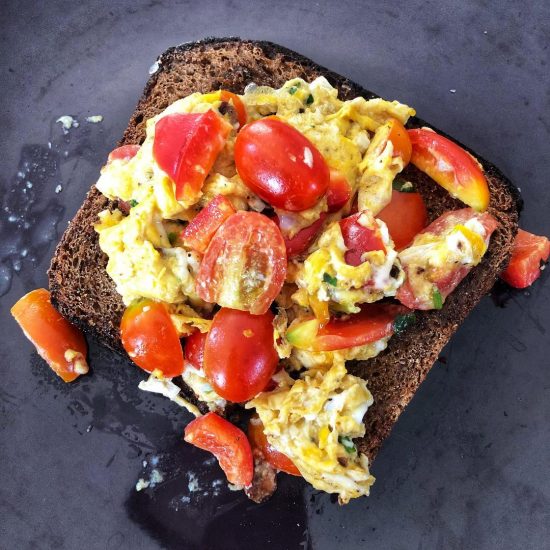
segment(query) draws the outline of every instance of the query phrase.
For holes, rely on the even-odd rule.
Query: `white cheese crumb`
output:
[[[135,489],[138,492],[144,489],[149,487],[150,483],[142,478],[140,478],[136,484]]]
[[[157,60],[149,67],[148,72],[149,75],[153,75],[156,71],[157,72],[160,67],[160,65],[159,60]]]
[[[71,128],[75,128],[79,127],[79,123],[76,119],[69,115],[63,115],[56,120],[56,123],[61,123],[63,130],[63,134],[67,134]]]
[[[201,489],[200,486],[198,478],[193,472],[188,472],[189,483],[188,484],[188,489],[190,493],[198,491]]]
[[[55,190],[54,190],[56,194],[62,193],[60,192],[63,190],[62,185],[58,184],[55,188]]]
[[[450,93],[454,94],[455,92],[456,94],[456,89],[450,89],[450,91],[449,89]]]
[[[99,123],[103,121],[103,116],[101,115],[93,115],[87,117],[86,120],[89,123]]]

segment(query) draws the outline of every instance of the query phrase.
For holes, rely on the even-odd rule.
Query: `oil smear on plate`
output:
[[[56,243],[59,236],[57,225],[64,215],[65,207],[59,196],[70,183],[74,176],[78,174],[77,165],[82,158],[90,158],[95,145],[100,140],[102,115],[96,115],[86,118],[82,125],[75,116],[64,115],[53,119],[50,126],[50,140],[45,144],[26,144],[22,146],[17,171],[12,177],[2,198],[0,222],[0,297],[9,291],[14,274],[18,273],[27,265],[35,268]]]

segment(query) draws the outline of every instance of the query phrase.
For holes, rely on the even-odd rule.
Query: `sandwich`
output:
[[[215,453],[231,484],[244,489],[253,500],[262,501],[275,490],[277,471],[301,476],[318,489],[337,494],[341,504],[368,493],[374,480],[369,468],[386,437],[452,335],[506,267],[514,250],[522,201],[518,191],[496,167],[418,117],[411,106],[379,98],[368,90],[296,53],[273,43],[234,39],[209,39],[172,48],[162,54],[124,134],[58,245],[49,270],[50,293],[38,297],[64,327],[63,346],[54,357],[38,344],[43,356],[68,382],[87,371],[85,343],[77,336],[79,329],[126,356],[150,375],[139,384],[142,390],[162,393],[197,416],[185,429],[185,441]],[[534,236],[537,251],[521,257],[533,280],[550,251],[547,239]],[[14,315],[25,316],[23,306]]]

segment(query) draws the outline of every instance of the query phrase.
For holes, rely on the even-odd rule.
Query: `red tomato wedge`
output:
[[[218,229],[230,216],[236,212],[230,200],[220,194],[213,198],[197,215],[185,228],[182,233],[182,238],[184,245],[201,253],[205,252],[213,236]]]
[[[212,109],[202,113],[176,113],[165,116],[156,122],[153,149],[153,156],[158,165],[175,182],[175,193],[176,199],[192,205],[199,197],[202,186],[217,157],[223,148],[227,137],[231,130],[231,125]]]
[[[316,352],[323,351],[331,351],[369,344],[392,335],[394,331],[394,322],[397,317],[412,312],[407,308],[396,304],[380,303],[362,305],[360,313],[348,315],[330,320],[325,326],[321,327],[316,319],[311,319],[292,323],[287,332],[286,337],[289,343],[298,348]]]
[[[233,93],[226,90],[220,90],[220,99],[225,102],[232,104],[235,110],[239,124],[239,127],[242,128],[247,122],[247,112],[245,107],[239,96]]]
[[[410,162],[412,153],[412,147],[411,140],[406,129],[400,121],[396,119],[392,119],[389,121],[390,129],[388,139],[392,142],[393,148],[393,156],[400,156],[403,161],[403,165],[405,166]]]
[[[273,344],[273,314],[269,311],[261,315],[253,315],[245,311],[223,308],[215,314],[204,348],[204,372],[217,393],[223,398],[233,402],[244,402],[254,397],[266,388],[275,372],[278,361],[278,355]]]
[[[284,237],[285,246],[288,259],[291,259],[305,252],[312,244],[319,233],[327,216],[327,213],[321,213],[319,219],[309,226],[304,228],[297,233],[294,237],[290,238]],[[278,217],[276,219],[276,223],[280,226],[280,221]]]
[[[293,462],[285,455],[276,450],[268,441],[264,431],[264,426],[256,413],[250,420],[248,426],[248,437],[253,449],[258,449],[264,458],[271,466],[280,471],[296,476],[301,476],[300,472]]]
[[[415,192],[401,192],[394,189],[392,192],[392,197],[391,201],[376,217],[385,222],[396,249],[400,250],[409,244],[416,235],[426,227],[427,223],[427,212],[426,207],[421,195]]]
[[[203,369],[204,363],[204,350],[207,337],[207,333],[201,333],[200,331],[196,331],[186,338],[184,353],[184,357],[186,362],[196,369],[199,370]]]
[[[145,371],[150,373],[157,369],[161,371],[165,377],[170,378],[182,374],[184,366],[182,348],[179,337],[165,306],[161,303],[150,300],[143,300],[128,307],[125,311],[121,320],[120,333],[123,346],[132,361]]]
[[[313,207],[327,191],[330,180],[329,169],[322,155],[308,139],[296,129],[276,118],[265,118],[250,123],[241,130],[237,136],[234,149],[236,168],[242,180],[254,193],[274,207],[290,211],[300,211]]]
[[[541,274],[541,264],[547,262],[550,255],[550,242],[547,237],[534,235],[521,229],[519,229],[515,239],[511,258],[508,266],[504,272],[500,276],[506,283],[516,288],[525,288],[531,285]]]
[[[239,486],[248,486],[252,483],[253,475],[253,459],[250,444],[244,432],[215,413],[211,412],[190,422],[185,429],[184,440],[189,443],[201,449],[211,452],[217,459],[229,482]]]
[[[113,161],[118,160],[128,161],[134,157],[140,149],[140,145],[125,145],[115,149],[109,154],[107,164]]]
[[[287,266],[285,243],[280,230],[274,222],[262,214],[253,212],[239,211],[227,219],[214,235],[202,260],[197,278],[196,287],[198,295],[205,301],[227,307],[247,311],[257,315],[265,313],[281,289],[285,279]]]
[[[345,176],[336,170],[332,169],[330,171],[330,181],[326,196],[327,198],[328,212],[333,213],[343,208],[351,197],[352,189]]]
[[[44,289],[36,289],[23,296],[11,309],[11,313],[27,337],[35,347],[38,353],[48,364],[53,371],[66,382],[74,381],[78,376],[87,373],[89,369],[86,360],[87,346],[82,333],[65,319],[53,306],[50,301],[50,293]]]
[[[339,224],[347,251],[345,254],[345,260],[347,264],[354,266],[360,265],[363,261],[362,257],[364,253],[371,251],[379,250],[386,251],[380,231],[379,227],[370,213],[366,211],[349,216],[340,220]]]
[[[404,305],[412,309],[428,310],[433,309],[441,309],[446,298],[472,269],[472,265],[451,265],[439,269],[440,273],[430,274],[425,265],[418,265],[407,260],[402,253],[400,257],[403,268],[408,276],[405,282],[397,291],[396,298]],[[441,235],[456,226],[462,226],[469,221],[475,218],[485,229],[485,237],[481,240],[488,242],[491,235],[498,226],[498,222],[489,213],[476,213],[471,207],[447,212],[438,218],[418,234],[430,233],[437,236]],[[419,286],[411,282],[413,277],[418,277],[420,281]],[[479,241],[482,237],[478,236],[475,240]],[[476,242],[471,246],[480,246]],[[410,246],[414,247],[415,240]],[[407,252],[407,248],[402,252]]]
[[[480,165],[471,155],[451,140],[428,129],[422,128],[409,130],[408,132],[412,145],[412,152],[411,163],[427,174],[437,183],[447,190],[450,194],[481,213],[486,210],[489,204],[490,197],[488,184]]]

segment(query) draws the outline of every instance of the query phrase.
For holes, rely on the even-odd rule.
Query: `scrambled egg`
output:
[[[331,493],[338,493],[340,502],[345,503],[354,498],[368,494],[375,478],[370,474],[367,456],[357,452],[351,438],[364,436],[365,428],[362,419],[373,400],[365,381],[347,373],[343,360],[338,360],[328,369],[311,369],[304,372],[298,380],[294,381],[287,376],[279,388],[271,392],[265,392],[246,404],[246,408],[255,408],[264,426],[264,432],[270,444],[290,458],[299,470],[303,477],[316,488]]]
[[[368,227],[378,226],[386,251],[371,251],[364,254],[362,263],[357,266],[348,265],[345,260],[346,249],[338,221],[330,224],[318,239],[315,252],[311,253],[292,275],[299,289],[292,297],[295,302],[304,307],[311,305],[312,298],[318,301],[330,303],[332,309],[349,313],[357,313],[360,309],[357,304],[374,302],[389,296],[395,296],[397,290],[404,280],[404,274],[402,270],[386,226],[381,220],[376,220],[364,212],[358,220],[361,225]]]

